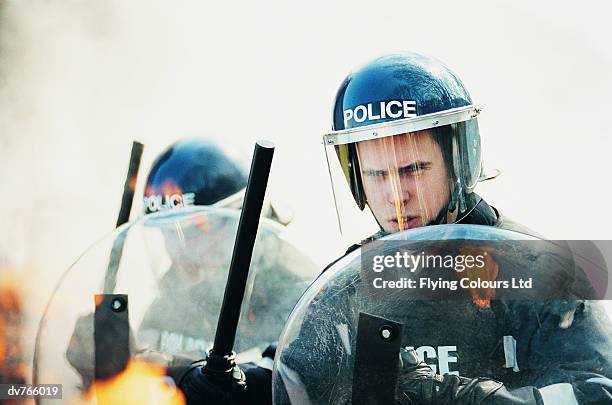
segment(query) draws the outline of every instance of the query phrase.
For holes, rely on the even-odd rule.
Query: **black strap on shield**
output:
[[[129,338],[130,330],[129,325],[128,296],[125,294],[103,294],[95,296],[94,332],[95,364],[95,379],[100,380],[107,379],[116,375],[124,370],[130,358]]]
[[[353,371],[352,405],[384,405],[396,403],[395,398],[398,380],[401,342],[403,324],[362,312],[359,315],[355,359]]]

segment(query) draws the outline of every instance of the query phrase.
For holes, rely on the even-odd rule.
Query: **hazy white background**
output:
[[[441,58],[461,77],[476,102],[484,107],[480,123],[486,165],[502,170],[502,176],[479,189],[484,196],[506,214],[551,238],[611,239],[611,202],[612,52],[612,4],[608,1],[536,1],[518,0],[431,1],[325,1],[292,2],[63,0],[2,0],[0,10],[0,265],[28,269],[41,279],[35,291],[42,303],[60,273],[90,244],[114,228],[132,139],[146,143],[140,186],[154,156],[179,137],[202,135],[218,140],[248,161],[255,139],[266,138],[277,143],[272,179],[275,194],[296,210],[290,235],[322,265],[342,253],[320,136],[330,128],[332,100],[342,79],[352,68],[380,54],[408,49]],[[139,200],[133,208],[140,214]]]

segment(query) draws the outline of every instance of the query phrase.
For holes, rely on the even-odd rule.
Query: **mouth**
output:
[[[401,218],[403,227],[403,230],[410,229],[423,226],[420,216],[405,216]],[[392,226],[399,229],[400,226],[398,218],[393,218],[388,221]]]

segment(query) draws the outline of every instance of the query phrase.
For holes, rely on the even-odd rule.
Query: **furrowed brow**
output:
[[[406,165],[403,166],[398,169],[399,174],[400,173],[404,173],[413,171],[417,169],[421,170],[429,168],[432,166],[432,162],[428,161],[419,161]]]

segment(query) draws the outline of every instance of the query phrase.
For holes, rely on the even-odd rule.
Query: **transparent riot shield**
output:
[[[223,296],[240,215],[240,211],[199,207],[146,216],[119,228],[86,251],[61,278],[49,302],[39,326],[36,342],[33,381],[39,384],[62,384],[64,403],[117,403],[112,395],[141,394],[140,403],[175,403],[171,391],[162,381],[166,368],[204,358],[213,341]],[[318,270],[313,262],[282,237],[284,227],[263,218],[259,227],[234,347],[238,362],[256,361],[268,344],[277,340],[291,310]]]
[[[580,399],[612,393],[612,326],[603,306],[610,304],[610,282],[606,266],[612,262],[609,247],[597,248],[592,244],[542,240],[523,234],[491,227],[471,225],[445,225],[419,228],[395,234],[370,243],[340,260],[313,283],[295,307],[279,340],[273,375],[273,398],[275,404],[356,404],[421,403],[414,393],[415,378],[405,357],[414,351],[440,377],[454,375],[471,379],[479,377],[501,381],[510,390],[526,387],[545,389],[563,384]],[[444,393],[432,392],[433,399]]]

